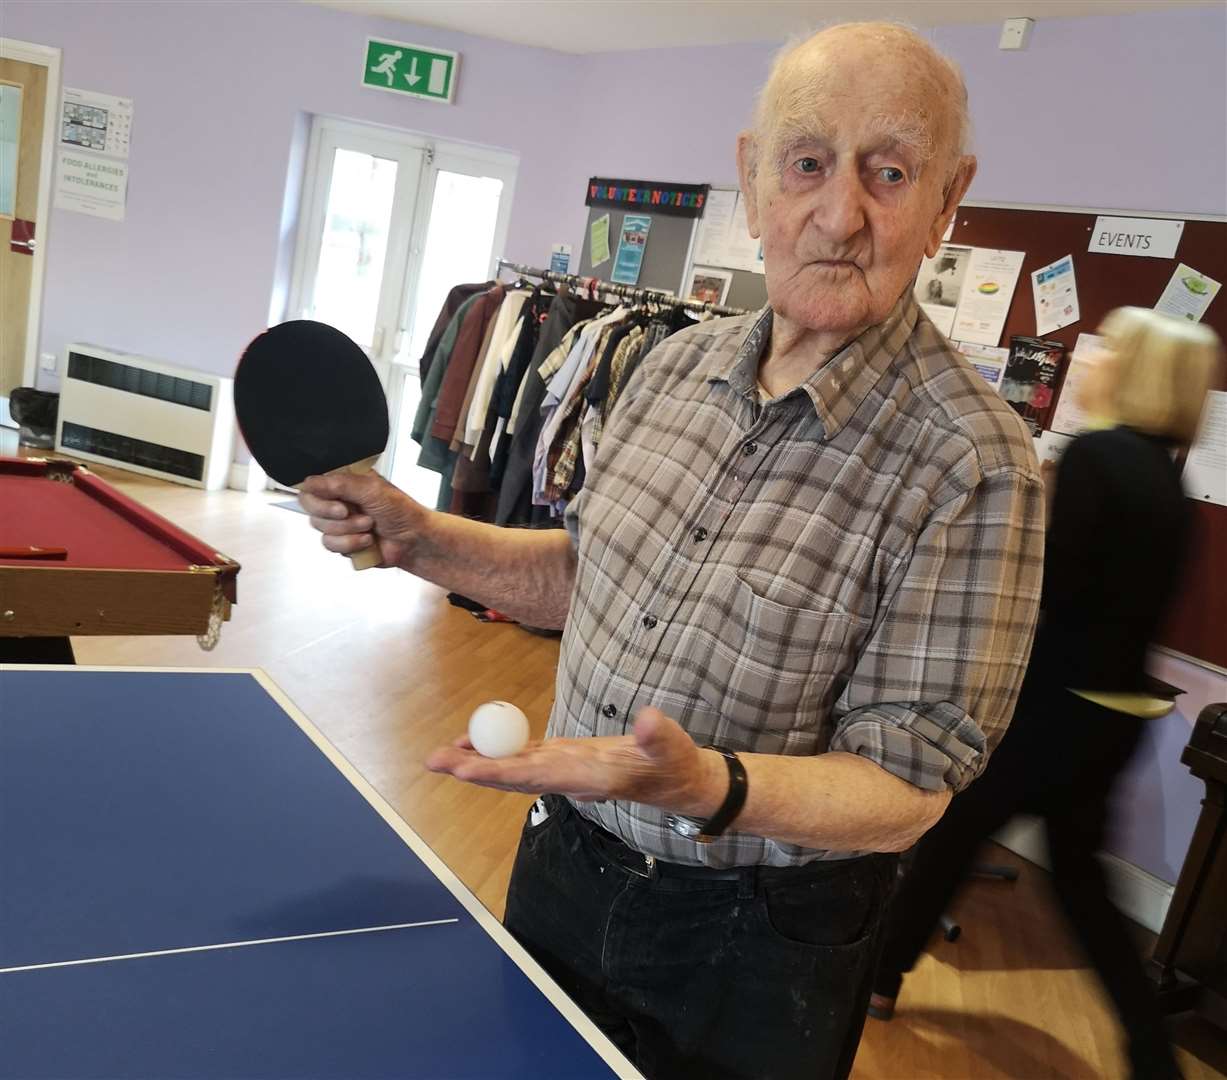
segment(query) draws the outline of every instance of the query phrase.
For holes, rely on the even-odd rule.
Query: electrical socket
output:
[[[48,352],[40,353],[40,368],[43,372],[51,374],[56,374],[58,370],[58,357],[56,353]]]
[[[1027,47],[1034,24],[1034,20],[1029,18],[1011,18],[1004,21],[1001,35],[999,41],[999,50],[1022,50]]]

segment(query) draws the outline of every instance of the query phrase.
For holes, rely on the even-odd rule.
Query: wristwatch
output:
[[[745,802],[748,786],[746,770],[735,753],[723,747],[710,744],[702,748],[715,751],[725,759],[729,775],[729,788],[723,803],[707,821],[683,815],[667,814],[664,823],[673,831],[684,838],[703,844],[712,842],[725,832],[740,812]]]

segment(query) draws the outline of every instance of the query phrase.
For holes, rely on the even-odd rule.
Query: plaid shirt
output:
[[[1042,487],[1031,439],[1018,417],[918,311],[909,291],[884,323],[867,330],[792,392],[762,404],[756,393],[756,371],[771,331],[772,312],[706,323],[669,338],[639,366],[612,416],[583,491],[568,509],[567,522],[578,551],[577,577],[563,639],[550,735],[572,737],[625,733],[636,708],[651,703],[681,723],[697,743],[771,754],[857,753],[922,789],[962,788],[978,774],[1009,721],[1030,649],[1041,585],[1043,534]],[[790,865],[859,853],[818,851],[734,831],[710,845],[696,845],[666,828],[663,811],[639,804],[608,802],[577,808],[640,852],[676,862],[712,865]]]
[[[544,489],[544,500],[551,505],[563,502],[567,496],[581,451],[581,426],[587,406],[585,391],[599,364],[608,339],[615,327],[611,324],[599,333],[585,372],[574,382],[567,400],[559,406],[562,418],[551,446],[547,448],[547,477]]]
[[[646,335],[644,329],[636,328],[620,343],[611,363],[609,390],[596,418],[593,439],[594,445],[599,443],[614,407],[623,389],[624,377],[627,367],[633,357],[637,356],[644,345]]]

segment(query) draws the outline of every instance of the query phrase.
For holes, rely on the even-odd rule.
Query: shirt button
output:
[[[707,530],[702,527],[698,527],[693,531],[692,536],[695,542],[702,542],[707,538],[708,534]]]
[[[752,456],[758,451],[758,444],[752,440],[743,445],[743,452],[745,456]]]
[[[656,617],[650,614],[646,614],[642,620],[642,625],[646,628],[651,629],[656,627],[658,621]]]
[[[604,717],[611,719],[617,716],[618,711],[616,706],[611,703],[604,706],[601,711]]]

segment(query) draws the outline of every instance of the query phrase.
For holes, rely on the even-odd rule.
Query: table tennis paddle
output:
[[[380,378],[363,350],[341,331],[317,321],[295,320],[272,327],[254,339],[241,356],[234,380],[234,397],[237,420],[252,455],[269,476],[281,484],[296,488],[307,476],[339,471],[368,472],[385,448],[390,434],[387,405]],[[348,556],[356,570],[380,565],[381,559],[377,545]]]

